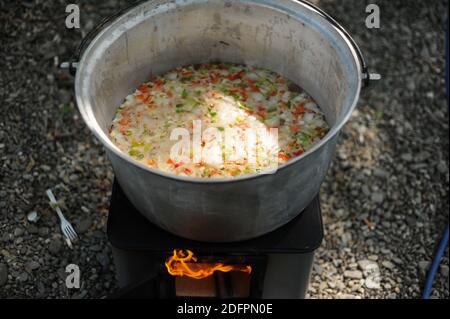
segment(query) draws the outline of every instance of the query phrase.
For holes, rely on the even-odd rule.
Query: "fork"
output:
[[[71,224],[66,219],[63,214],[55,197],[50,188],[46,192],[51,204],[52,208],[54,208],[60,220],[61,224],[60,223],[61,230],[65,237],[70,241],[74,241],[76,240],[78,236]]]

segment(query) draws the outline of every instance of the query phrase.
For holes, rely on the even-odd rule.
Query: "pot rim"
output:
[[[92,132],[102,143],[104,147],[118,157],[136,167],[165,178],[181,182],[197,184],[226,184],[250,180],[276,174],[280,171],[310,156],[321,148],[328,142],[334,138],[348,121],[357,105],[362,87],[363,73],[361,62],[358,58],[356,44],[351,42],[348,36],[342,30],[346,31],[340,26],[334,25],[324,18],[314,6],[306,2],[294,0],[286,0],[296,5],[301,6],[315,13],[318,19],[323,19],[330,27],[336,31],[347,46],[355,62],[357,74],[357,86],[350,108],[342,119],[333,125],[327,134],[309,150],[301,155],[277,167],[273,173],[268,173],[268,170],[257,173],[228,178],[205,178],[181,176],[165,172],[161,170],[151,168],[131,158],[119,149],[102,130],[96,120],[94,115],[87,112],[86,103],[80,94],[81,82],[81,78],[88,54],[93,48],[99,38],[118,23],[125,17],[138,11],[147,4],[145,2],[139,5],[122,14],[109,25],[99,32],[84,51],[78,64],[75,80],[75,92],[77,105],[85,123]],[[269,3],[272,9],[278,10],[290,15],[295,14],[285,7],[280,6],[275,3]],[[257,2],[264,5],[266,1]],[[245,0],[243,1],[254,2],[253,0]]]

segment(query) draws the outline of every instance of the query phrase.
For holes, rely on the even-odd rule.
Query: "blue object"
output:
[[[423,299],[428,299],[431,294],[433,282],[439,266],[441,259],[444,254],[449,238],[449,226],[447,223],[446,229],[437,249],[436,254],[427,275],[425,285],[422,296]]]
[[[449,224],[447,224],[446,229],[437,249],[436,253],[430,268],[428,271],[426,280],[422,296],[423,299],[428,299],[431,294],[433,282],[437,272],[442,257],[445,251],[449,238]],[[446,86],[447,102],[449,99],[449,31],[448,16],[447,19],[447,27],[445,48],[446,54],[446,59],[445,82]]]

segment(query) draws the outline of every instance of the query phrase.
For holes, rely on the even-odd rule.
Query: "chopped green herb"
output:
[[[137,157],[139,160],[142,154],[142,158],[144,158],[144,153],[143,155],[140,151],[133,149],[131,149],[128,153],[130,156]]]
[[[131,146],[134,147],[140,147],[144,146],[144,142],[135,140],[134,139],[131,143]]]
[[[189,77],[182,77],[181,80],[183,82],[190,81],[194,78],[191,76],[187,76]]]
[[[193,107],[196,107],[200,105],[200,102],[196,99],[192,97],[188,99],[187,102],[187,103]]]
[[[144,152],[147,153],[153,148],[152,144],[145,144],[144,148]]]

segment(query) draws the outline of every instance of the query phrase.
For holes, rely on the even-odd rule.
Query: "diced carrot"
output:
[[[153,100],[152,96],[147,96],[147,97],[143,102],[147,104],[152,104]]]
[[[148,93],[149,91],[149,87],[147,85],[143,84],[139,86],[138,90],[143,93]]]
[[[164,81],[162,79],[158,78],[157,78],[153,80],[153,82],[156,86],[157,90],[158,89],[164,84]]]
[[[130,121],[128,117],[122,117],[122,118],[119,122],[120,125],[125,126],[129,125]]]
[[[299,132],[299,127],[296,125],[291,125],[290,127],[290,131],[295,134],[295,133]]]
[[[240,170],[239,169],[235,169],[230,172],[231,176],[237,176],[240,172]]]
[[[192,174],[192,170],[191,170],[188,168],[184,168],[183,172],[188,175],[191,175]]]
[[[211,74],[211,83],[216,84],[219,82],[219,76],[218,78],[217,74]]]
[[[234,80],[241,78],[242,78],[242,77],[245,73],[245,71],[240,71],[240,72],[233,74],[228,75],[227,77],[228,79],[233,81]]]
[[[293,114],[298,115],[302,114],[306,112],[305,110],[304,103],[300,103],[296,105],[294,109]]]
[[[152,159],[148,159],[147,161],[147,165],[152,166],[156,165],[155,164],[155,161]]]
[[[170,157],[167,161],[167,163],[173,165],[175,169],[176,168],[177,168],[181,166],[181,163],[175,163]]]
[[[146,94],[139,94],[135,96],[136,100],[143,102],[148,98],[148,95]]]
[[[290,158],[291,157],[283,152],[281,152],[278,154],[278,158],[282,160],[288,161]]]
[[[182,76],[185,77],[189,77],[193,75],[193,72],[192,71],[182,70],[181,73]]]
[[[251,91],[254,92],[260,92],[260,89],[256,86],[254,81],[250,79],[247,79],[247,82],[249,86]]]
[[[127,127],[125,126],[121,126],[120,125],[119,130],[122,135],[126,135],[127,133]]]

